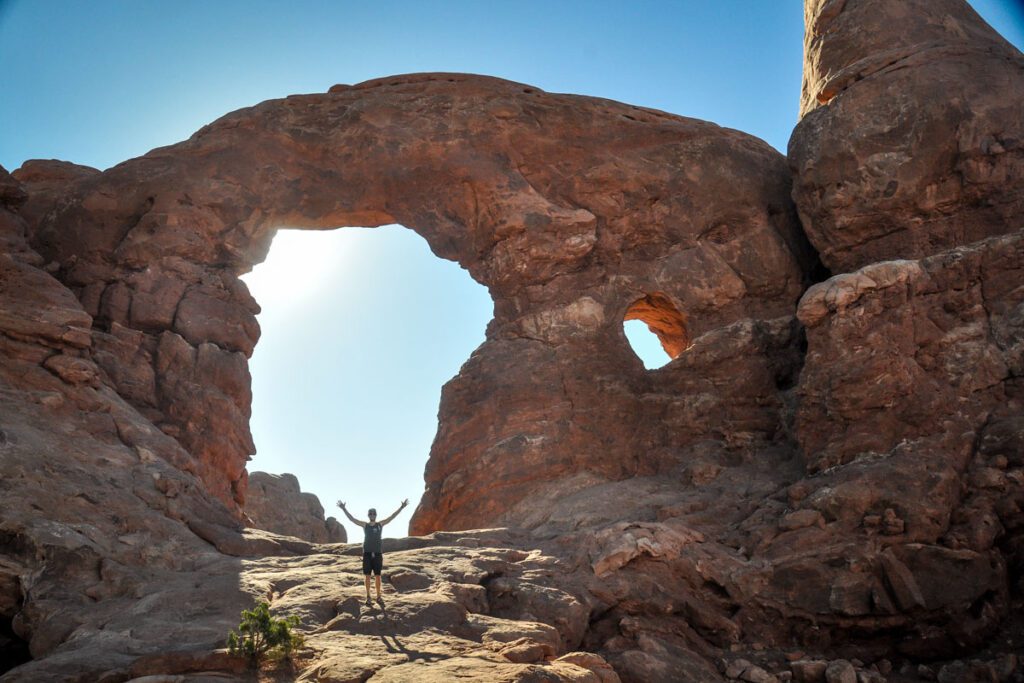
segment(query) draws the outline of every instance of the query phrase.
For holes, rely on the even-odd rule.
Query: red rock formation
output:
[[[334,516],[324,519],[324,510],[318,498],[314,494],[301,491],[297,478],[291,474],[274,475],[263,472],[251,472],[248,478],[248,493],[245,504],[244,512],[254,528],[267,530],[278,534],[295,537],[315,543],[344,543],[348,540],[345,529]]]
[[[305,619],[310,645],[304,676],[332,680],[458,676],[646,681],[796,678],[877,681],[895,669],[901,678],[1011,680],[1017,665],[1006,629],[1019,628],[1024,555],[1024,235],[1021,231],[1022,60],[959,2],[808,2],[804,116],[794,133],[788,164],[760,141],[713,125],[602,100],[551,94],[497,79],[439,74],[398,77],[260,104],[226,116],[185,141],[103,172],[52,162],[28,164],[12,178],[0,172],[0,491],[0,634],[15,633],[36,657],[10,679],[126,680],[136,676],[233,669],[216,647],[242,607],[257,596]],[[278,226],[378,225],[396,220],[420,232],[438,255],[457,260],[493,293],[496,311],[485,341],[443,391],[440,421],[413,530],[511,524],[521,530],[453,533],[390,542],[389,623],[361,610],[356,562],[304,541],[237,527],[231,517],[245,497],[249,394],[246,360],[258,338],[257,307],[236,277],[261,259]],[[646,320],[675,359],[657,371],[645,372],[621,333],[624,318]],[[810,238],[835,276],[806,288],[818,270],[787,198],[792,190]],[[923,663],[970,654],[972,662]]]
[[[875,454],[891,453],[896,448],[930,452],[937,470],[939,453],[947,453],[962,466],[978,432],[995,410],[1019,399],[1024,319],[1019,309],[1024,302],[1024,235],[1018,232],[922,259],[880,262],[813,286],[802,299],[798,313],[808,332],[809,350],[801,384],[797,429],[812,472]]]
[[[97,321],[94,343],[101,366],[119,391],[196,456],[204,482],[225,501],[244,500],[244,463],[253,449],[248,433],[249,399],[244,360],[257,340],[256,306],[237,277],[261,259],[277,226],[316,227],[398,221],[422,234],[437,254],[457,260],[493,293],[496,316],[485,343],[443,394],[440,429],[427,469],[427,491],[412,527],[418,532],[493,524],[537,485],[585,469],[613,479],[672,468],[688,445],[710,434],[666,429],[684,381],[677,373],[648,374],[629,349],[620,325],[634,301],[655,293],[686,316],[690,339],[740,321],[792,317],[807,258],[789,198],[790,182],[783,159],[761,141],[710,124],[601,100],[548,94],[526,86],[482,77],[417,74],[263,104],[229,115],[182,143],[71,183],[59,204],[47,192],[31,207],[39,222],[33,240]],[[770,378],[757,401],[763,414],[745,428],[747,442],[777,437],[777,392]],[[22,176],[29,190],[50,187],[46,168],[31,164]],[[779,359],[757,352],[763,375],[786,373]],[[732,400],[714,404],[728,421]]]
[[[806,329],[808,351],[799,380],[795,432],[811,477],[789,489],[794,505],[819,511],[832,531],[815,561],[819,568],[843,560],[852,572],[813,582],[832,589],[817,596],[816,611],[828,604],[863,628],[879,629],[885,614],[910,614],[900,649],[919,656],[982,641],[1009,608],[1008,593],[1019,572],[1024,486],[1011,465],[1024,405],[1022,377],[1024,346],[1024,146],[1024,57],[1001,39],[963,2],[808,2],[803,117],[790,142],[790,163],[795,172],[794,194],[809,236],[830,268],[849,271],[811,287],[801,300],[797,314]],[[790,586],[811,574],[806,563],[798,563]],[[805,591],[801,599],[814,604],[814,591]]]

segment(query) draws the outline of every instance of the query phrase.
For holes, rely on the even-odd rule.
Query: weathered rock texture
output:
[[[794,194],[807,234],[832,272],[850,271],[873,262],[897,258],[917,258],[996,235],[1019,231],[1024,213],[1024,103],[1020,91],[1024,70],[1024,57],[986,24],[963,0],[849,0],[808,0],[805,4],[805,60],[800,121],[790,141],[789,157],[795,178]]]
[[[803,116],[790,141],[790,162],[795,175],[794,194],[808,235],[827,267],[844,272],[807,290],[797,310],[809,344],[798,385],[794,429],[810,477],[790,488],[790,499],[800,508],[818,510],[830,529],[845,529],[850,546],[839,548],[835,531],[817,552],[821,568],[844,562],[848,568],[824,582],[830,589],[818,597],[849,621],[879,629],[886,613],[915,615],[900,648],[917,656],[980,641],[1009,608],[1008,594],[1021,589],[1024,473],[1013,464],[1020,461],[1024,401],[1024,57],[992,31],[964,2],[807,2]]]
[[[297,478],[291,474],[276,475],[263,472],[251,472],[249,476],[244,512],[252,527],[317,543],[344,543],[348,540],[345,529],[335,517],[324,518],[324,510],[318,498],[312,493],[302,492]]]
[[[0,180],[0,491],[0,653],[17,667],[6,680],[123,680],[150,675],[238,674],[237,662],[218,650],[241,608],[260,598],[303,618],[308,644],[293,675],[309,680],[423,680],[770,681],[779,673],[803,680],[944,679],[1013,680],[1024,566],[1024,238],[1021,221],[1022,58],[959,1],[807,3],[806,103],[786,160],[759,140],[706,123],[598,99],[553,94],[492,78],[441,74],[402,76],[264,103],[226,116],[185,141],[101,172],[61,162],[32,162]],[[439,426],[412,531],[438,533],[389,545],[387,605],[359,607],[358,551],[242,527],[250,440],[248,358],[258,337],[257,306],[237,277],[263,258],[277,226],[326,227],[402,222],[489,287],[496,306],[486,340],[443,391]],[[646,372],[623,338],[623,318],[645,320],[675,360]],[[511,530],[450,532],[501,524]],[[970,654],[978,661],[924,662]]]

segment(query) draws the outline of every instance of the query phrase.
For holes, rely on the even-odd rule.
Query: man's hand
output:
[[[402,501],[401,506],[403,508],[407,506],[408,504],[408,499],[406,499]]]
[[[337,506],[343,510],[347,509],[345,503],[339,500],[337,502]]]

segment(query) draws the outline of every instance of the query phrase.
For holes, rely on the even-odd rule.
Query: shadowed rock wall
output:
[[[889,2],[806,2],[803,116],[789,143],[789,160],[795,176],[794,195],[809,238],[835,276],[810,288],[799,303],[798,316],[806,330],[808,349],[797,390],[795,432],[810,476],[798,487],[799,506],[815,508],[859,545],[836,554],[852,566],[865,561],[896,592],[892,607],[880,598],[868,571],[835,580],[829,599],[844,603],[837,610],[879,626],[887,613],[909,611],[917,616],[902,649],[919,654],[978,641],[1010,608],[1008,594],[1019,586],[1024,559],[1020,551],[1024,472],[1018,469],[1024,390],[1024,58],[960,0]],[[963,618],[937,626],[947,614],[959,611]]]
[[[1024,57],[990,27],[962,0],[849,1],[845,0],[809,0],[805,4],[804,72],[801,117],[788,147],[795,178],[794,194],[806,232],[833,273],[849,271],[879,260],[920,257],[992,236],[1020,230],[1024,205],[1024,141],[1020,136],[1024,107],[1020,91]]]

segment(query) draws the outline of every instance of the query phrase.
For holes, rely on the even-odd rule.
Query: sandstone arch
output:
[[[612,479],[674,467],[690,442],[708,435],[710,405],[697,409],[669,398],[715,362],[700,353],[654,388],[616,342],[623,308],[650,290],[668,292],[691,316],[691,339],[746,321],[790,319],[803,287],[807,254],[789,197],[790,179],[782,156],[751,136],[691,119],[593,98],[551,94],[496,78],[424,73],[332,88],[328,94],[295,96],[231,113],[179,143],[100,173],[29,163],[17,175],[33,191],[24,212],[39,224],[34,240],[98,322],[93,338],[97,357],[122,394],[194,455],[190,467],[227,503],[245,498],[245,460],[253,449],[247,426],[249,399],[246,360],[258,338],[257,305],[236,278],[263,258],[277,226],[310,228],[401,223],[422,235],[436,254],[459,263],[494,296],[495,314],[485,342],[443,391],[440,426],[426,471],[427,492],[412,524],[415,531],[475,527],[509,520],[511,507],[531,490],[581,472]],[[777,429],[773,406],[736,403],[725,409],[756,425],[751,438],[771,440]],[[779,363],[769,357],[791,343],[784,323],[754,353],[768,386]],[[46,185],[56,176],[76,178],[60,199]],[[665,428],[681,410],[686,413],[686,429]]]
[[[260,105],[225,117],[190,140],[102,173],[68,164],[36,162],[0,180],[0,409],[1,532],[8,535],[0,568],[0,621],[9,620],[34,657],[11,680],[179,674],[217,663],[209,646],[251,598],[268,596],[342,630],[309,633],[322,650],[310,675],[353,677],[332,647],[372,643],[335,591],[338,569],[357,572],[356,559],[291,539],[241,530],[206,487],[229,501],[244,493],[246,354],[256,339],[251,302],[235,277],[260,258],[273,228],[286,221],[313,227],[401,219],[489,285],[498,306],[485,343],[447,387],[417,530],[513,522],[526,529],[462,531],[400,541],[413,570],[397,581],[442,620],[443,654],[469,652],[481,677],[527,675],[535,667],[510,661],[580,647],[600,654],[631,680],[719,680],[721,669],[766,678],[739,656],[776,670],[795,648],[817,658],[935,667],[938,678],[1009,676],[1014,660],[934,663],[934,657],[992,657],[1018,626],[1024,521],[1024,236],[1015,222],[1022,152],[1020,54],[994,44],[964,2],[807,1],[807,87],[839,73],[844,78],[796,128],[790,159],[811,236],[837,274],[801,295],[800,246],[776,154],[746,136],[706,124],[599,100],[552,95],[493,79],[442,75],[403,77]],[[661,291],[689,316],[692,345],[664,370],[646,374],[621,341],[621,318],[633,301]],[[878,162],[921,149],[918,179],[963,170],[936,223],[919,222],[918,192],[871,187],[878,176],[851,172],[857,156],[882,149]],[[906,138],[859,134],[888,128],[893,101],[909,122],[957,126],[965,154],[954,157]],[[543,621],[550,639],[494,651],[485,642],[525,616]],[[412,666],[375,649],[383,677],[410,678]],[[932,110],[936,72],[965,97]],[[837,182],[862,184],[854,203],[830,192]],[[440,677],[467,664],[453,656],[430,665]],[[889,70],[887,48],[918,45]],[[988,78],[1005,80],[994,107]],[[978,133],[991,124],[1000,132],[996,144]],[[484,606],[490,626],[466,615]],[[171,642],[191,649],[166,657]]]

